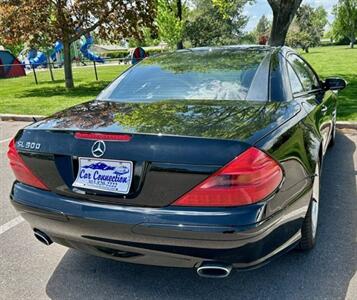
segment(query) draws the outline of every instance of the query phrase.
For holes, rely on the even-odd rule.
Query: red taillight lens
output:
[[[227,165],[219,170],[200,184],[174,202],[173,205],[184,206],[201,206],[205,207],[210,206],[221,207],[246,205],[255,203],[265,198],[275,191],[280,184],[283,178],[283,173],[279,164],[269,156],[256,148],[251,147],[247,150],[237,157]]]
[[[21,157],[18,153],[15,146],[15,141],[13,138],[9,144],[9,148],[7,154],[9,161],[11,167],[14,173],[17,180],[28,185],[42,189],[47,190],[48,190],[48,188],[40,179],[36,177],[26,165],[22,158]]]
[[[120,134],[102,133],[82,132],[76,132],[75,134],[75,138],[80,139],[96,140],[111,141],[118,141],[127,142],[131,140],[132,138],[132,136],[127,134]]]

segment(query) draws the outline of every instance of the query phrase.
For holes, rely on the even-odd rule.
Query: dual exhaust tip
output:
[[[208,263],[202,263],[197,269],[197,273],[200,277],[209,278],[224,278],[229,276],[231,272],[232,268],[232,266],[227,264],[211,262],[206,262]]]
[[[229,276],[231,272],[232,268],[232,266],[227,264],[212,262],[203,262],[197,269],[197,273],[200,277],[209,278],[224,278]],[[44,244],[48,246],[52,244],[53,242],[49,236],[43,232],[37,229],[34,229],[34,235],[37,240]]]

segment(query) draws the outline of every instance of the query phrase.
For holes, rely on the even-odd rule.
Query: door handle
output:
[[[322,113],[326,113],[328,109],[327,106],[323,105],[322,104],[321,111]]]

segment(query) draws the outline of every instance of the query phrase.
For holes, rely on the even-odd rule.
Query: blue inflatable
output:
[[[62,51],[63,49],[63,45],[61,41],[56,41],[54,45],[54,49],[50,56],[50,57],[52,61],[56,61],[57,57],[56,59],[56,54]]]
[[[103,58],[97,55],[96,55],[90,51],[89,50],[89,49],[93,44],[94,43],[93,38],[91,35],[86,35],[85,40],[82,44],[80,48],[81,54],[82,52],[83,56],[92,61],[103,63],[105,62]]]
[[[28,53],[28,54],[27,58],[32,68],[36,68],[40,66],[46,67],[47,65],[47,57],[43,52],[39,51],[36,49],[30,49]]]
[[[94,44],[93,37],[89,34],[85,35],[85,39],[80,48],[80,52],[84,55],[83,56],[92,61],[103,63],[105,62],[103,58],[93,53],[88,49]],[[47,67],[47,57],[44,53],[33,48],[29,50],[27,57],[28,62],[32,68],[36,68],[39,66]],[[59,40],[55,42],[53,51],[50,55],[51,61],[56,61],[56,55],[63,50],[63,43]]]

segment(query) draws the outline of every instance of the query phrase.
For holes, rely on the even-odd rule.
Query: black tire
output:
[[[309,250],[313,248],[316,242],[316,236],[315,239],[312,235],[312,231],[311,212],[311,202],[306,216],[301,230],[302,237],[298,246],[298,249],[303,250]]]
[[[336,125],[334,122],[333,127],[331,134],[331,137],[328,147],[331,148],[335,145],[336,139]]]
[[[311,249],[315,246],[316,240],[318,220],[319,192],[320,194],[320,165],[319,162],[316,166],[315,174],[318,175],[314,177],[313,191],[309,207],[301,229],[301,239],[299,244],[298,249],[306,251]]]

